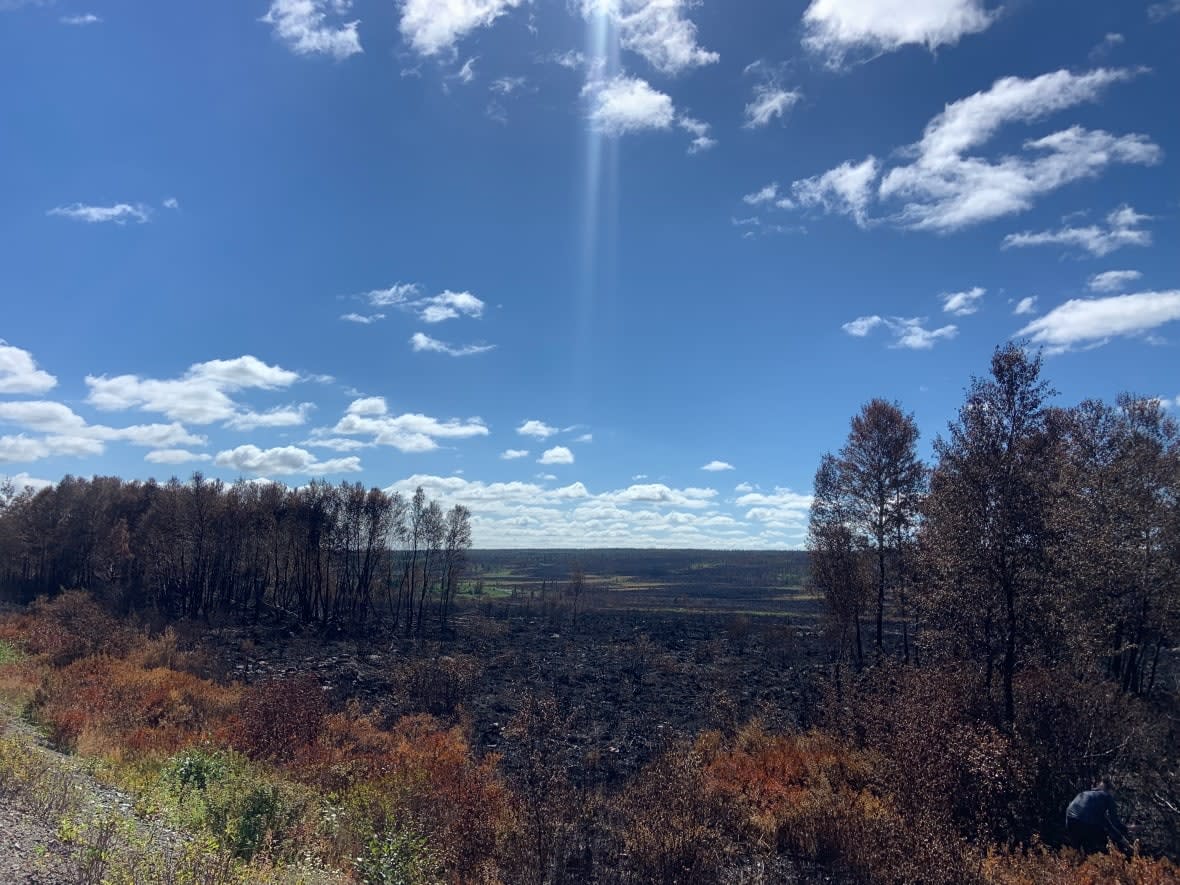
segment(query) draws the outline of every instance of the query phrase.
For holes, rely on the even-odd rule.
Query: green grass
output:
[[[16,663],[25,657],[24,653],[14,645],[6,641],[0,640],[0,666]]]

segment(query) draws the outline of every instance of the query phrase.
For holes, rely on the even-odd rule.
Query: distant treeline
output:
[[[151,607],[170,617],[199,617],[230,610],[256,615],[265,609],[281,611],[309,624],[355,628],[383,620],[386,626],[421,632],[430,602],[441,623],[446,622],[471,541],[470,513],[459,505],[446,512],[419,489],[411,498],[346,482],[336,485],[315,481],[296,489],[272,483],[237,482],[231,485],[196,474],[187,482],[124,481],[116,477],[66,478],[54,486],[37,491],[0,488],[0,587],[13,599],[22,601],[68,588],[118,588],[128,607]]]

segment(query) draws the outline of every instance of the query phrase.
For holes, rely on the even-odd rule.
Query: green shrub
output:
[[[429,885],[441,881],[438,876],[438,865],[433,857],[426,838],[403,829],[385,833],[381,836],[374,836],[368,841],[364,854],[356,860],[356,871],[364,885]]]

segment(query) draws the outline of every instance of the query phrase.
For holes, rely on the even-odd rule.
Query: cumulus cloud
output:
[[[237,430],[251,430],[263,427],[287,427],[300,426],[306,423],[309,412],[314,408],[314,404],[305,402],[295,405],[279,406],[263,412],[246,411],[236,414],[227,421],[225,426]]]
[[[366,397],[352,401],[342,418],[333,427],[313,429],[309,443],[342,450],[341,446],[333,444],[340,438],[367,437],[370,444],[392,447],[406,453],[431,452],[439,447],[438,439],[459,440],[489,435],[489,429],[480,418],[442,420],[418,413],[391,415],[383,397]]]
[[[549,425],[542,421],[534,419],[530,419],[523,422],[520,426],[516,428],[516,432],[521,435],[528,436],[543,440],[555,435],[559,432],[558,428]]]
[[[40,438],[29,437],[24,434],[6,437],[9,455],[6,459],[28,461],[59,454],[80,456],[99,455],[105,452],[105,443],[119,441],[152,448],[180,445],[204,445],[204,437],[193,434],[179,423],[138,425],[119,428],[89,423],[65,404],[49,401],[0,401],[0,423],[47,435]]]
[[[868,224],[868,206],[872,198],[874,185],[880,173],[880,163],[875,157],[870,156],[860,163],[846,162],[820,175],[795,181],[792,186],[792,194],[796,203],[801,206],[822,209],[827,212],[850,215],[861,228]]]
[[[1154,165],[1162,161],[1163,151],[1143,134],[1119,135],[1075,126],[1024,142],[1022,151],[989,158],[979,152],[1002,128],[1015,123],[1032,124],[1075,105],[1096,101],[1111,85],[1128,81],[1140,70],[1102,68],[1079,74],[1061,70],[1033,78],[1007,77],[996,81],[990,88],[949,104],[928,123],[920,140],[896,153],[910,160],[893,166],[878,177],[883,168],[872,156],[859,164],[844,163],[820,175],[794,182],[791,193],[801,205],[849,215],[864,227],[870,201],[899,203],[900,207],[885,219],[903,228],[945,233],[1030,209],[1038,198],[1079,180],[1097,177],[1112,164]]]
[[[34,477],[25,472],[22,472],[5,477],[12,483],[18,494],[26,489],[36,492],[42,489],[51,487],[56,484],[54,481],[41,478]]]
[[[292,446],[287,446],[264,449],[248,444],[218,453],[212,461],[216,466],[231,468],[240,472],[257,476],[298,474],[305,475],[319,475],[359,471],[361,466],[359,457],[353,456],[319,462],[311,452]]]
[[[556,446],[543,452],[537,463],[545,465],[552,465],[559,464],[564,465],[573,464],[575,459],[573,453],[569,448],[562,446]]]
[[[645,80],[624,75],[618,75],[608,80],[598,80],[588,83],[582,91],[589,101],[589,119],[593,127],[609,135],[615,136],[647,130],[669,129],[677,118],[672,100],[669,96],[655,89]]]
[[[1152,233],[1141,226],[1152,217],[1141,214],[1125,204],[1107,215],[1106,226],[1095,224],[1078,227],[1065,226],[1056,230],[1036,232],[1028,231],[1007,235],[1002,242],[1002,248],[1017,248],[1048,245],[1056,245],[1077,248],[1096,256],[1102,257],[1125,246],[1150,246],[1152,242]]]
[[[508,449],[501,453],[500,458],[504,460],[515,460],[527,457],[530,453],[529,450],[519,449]]]
[[[298,373],[268,364],[249,354],[234,359],[209,361],[193,365],[178,379],[155,379],[129,374],[112,377],[87,375],[84,381],[89,388],[88,403],[104,411],[135,409],[160,413],[179,421],[201,424],[232,420],[236,414],[250,412],[232,399],[230,394],[246,390],[274,390],[288,387],[301,379]]]
[[[700,46],[697,41],[696,26],[684,15],[693,0],[582,0],[583,13],[588,19],[599,15],[608,18],[617,30],[620,47],[641,56],[661,74],[676,75],[693,68],[718,62],[719,55]]]
[[[571,546],[752,549],[801,545],[806,529],[806,508],[785,511],[767,519],[739,518],[718,509],[715,489],[676,489],[660,483],[640,484],[597,493],[578,482],[552,488],[535,482],[487,483],[455,476],[414,475],[394,483],[389,489],[408,496],[419,486],[447,507],[459,503],[471,509],[475,545],[486,547],[567,547]],[[551,474],[543,475],[546,482],[554,479]]]
[[[748,519],[788,526],[799,527],[806,524],[813,498],[809,495],[797,493],[787,488],[777,487],[773,493],[750,492],[740,496],[735,502],[738,507],[748,508],[746,515]]]
[[[939,296],[943,303],[943,311],[956,316],[965,316],[975,314],[979,309],[981,301],[987,290],[981,287],[974,287],[965,291],[953,293],[945,293]]]
[[[1044,346],[1049,353],[1059,353],[1081,347],[1094,347],[1106,343],[1110,338],[1142,335],[1180,318],[1180,291],[1149,292],[1088,299],[1072,299],[1032,321],[1017,333],[1017,337],[1027,337],[1032,343]]]
[[[421,55],[430,56],[453,52],[459,41],[475,30],[487,27],[509,11],[521,5],[524,0],[405,0],[401,5],[400,33],[412,49]]]
[[[60,17],[59,21],[63,24],[73,26],[85,26],[100,23],[104,20],[100,17],[92,13],[69,15]]]
[[[1013,315],[1032,315],[1036,310],[1037,296],[1028,296],[1020,300],[1016,305],[1013,311]]]
[[[843,325],[843,331],[854,337],[865,337],[880,326],[886,328],[893,337],[891,348],[918,350],[929,350],[939,341],[953,339],[958,334],[958,327],[952,324],[933,329],[926,329],[927,318],[921,317],[910,318],[898,317],[884,317],[874,315],[859,317]]]
[[[485,306],[485,302],[468,292],[453,292],[448,290],[438,295],[415,302],[415,307],[421,320],[428,323],[436,323],[462,316],[477,318],[481,317]]]
[[[273,27],[275,36],[293,52],[300,55],[327,55],[341,61],[363,51],[358,36],[358,21],[339,21],[351,8],[351,0],[272,0],[267,13],[261,20]]]
[[[119,203],[109,206],[100,206],[75,203],[68,206],[57,207],[49,210],[46,214],[88,223],[114,223],[123,226],[130,219],[142,224],[150,221],[150,209],[142,204]]]
[[[463,345],[454,345],[431,337],[418,331],[410,338],[410,343],[414,352],[432,352],[441,353],[455,357],[472,356],[494,350],[495,345],[479,345],[475,344]]]
[[[701,469],[705,471],[716,472],[733,470],[735,469],[733,465],[727,462],[718,460],[713,460],[702,466]]]
[[[343,314],[339,319],[349,322],[366,325],[375,323],[385,318],[385,314],[381,313],[377,313],[368,315],[363,315],[353,312]]]
[[[18,347],[11,345],[0,338],[0,394],[38,394],[46,392],[57,385],[56,377],[38,367],[31,353]]]
[[[908,0],[885,2],[878,0],[813,0],[803,14],[804,46],[823,57],[830,66],[841,66],[850,58],[863,58],[897,50],[908,45],[923,45],[932,51],[943,45],[954,45],[964,36],[981,32],[991,25],[997,13],[986,8],[981,0]]]
[[[744,203],[754,206],[764,205],[775,202],[779,197],[779,186],[777,182],[772,182],[758,190],[744,195],[742,199]]]
[[[1136,270],[1113,270],[1092,275],[1087,282],[1088,289],[1097,292],[1116,292],[1124,290],[1130,284],[1142,278],[1142,273]]]
[[[420,288],[417,284],[396,282],[387,288],[371,290],[363,294],[363,298],[373,307],[381,307],[397,305],[401,305],[412,299],[416,299],[420,293]]]

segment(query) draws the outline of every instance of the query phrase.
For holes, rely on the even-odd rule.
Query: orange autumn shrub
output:
[[[344,722],[336,718],[326,731],[338,742],[333,753],[343,754],[349,746],[361,748],[372,770],[348,791],[348,803],[353,816],[371,833],[395,832],[410,823],[426,837],[456,881],[469,882],[485,880],[499,839],[510,821],[509,795],[497,771],[498,756],[476,761],[461,729],[444,727],[429,714],[403,717],[384,737],[378,737],[368,719],[353,720],[350,739],[339,734]]]
[[[125,653],[136,640],[135,632],[109,614],[86,591],[68,591],[51,598],[41,597],[25,610],[0,619],[0,640],[11,642],[30,655],[41,656],[52,666],[64,666],[77,659],[98,653],[118,655]]]
[[[981,869],[982,879],[990,885],[1173,885],[1180,882],[1180,867],[1165,859],[1154,859],[1138,856],[1127,857],[1120,853],[1098,854],[1085,858],[1076,852],[1068,850],[1054,852],[1038,845],[1025,852],[993,850],[984,858]]]
[[[316,742],[329,709],[320,683],[308,674],[255,685],[243,691],[235,720],[226,731],[229,745],[253,759],[291,764],[302,750]]]
[[[186,673],[164,668],[145,669],[125,660],[102,656],[80,659],[48,675],[39,700],[39,715],[50,728],[52,739],[61,746],[78,747],[120,756],[125,754],[172,753],[212,733],[229,717],[239,700],[239,689],[221,686]]]

